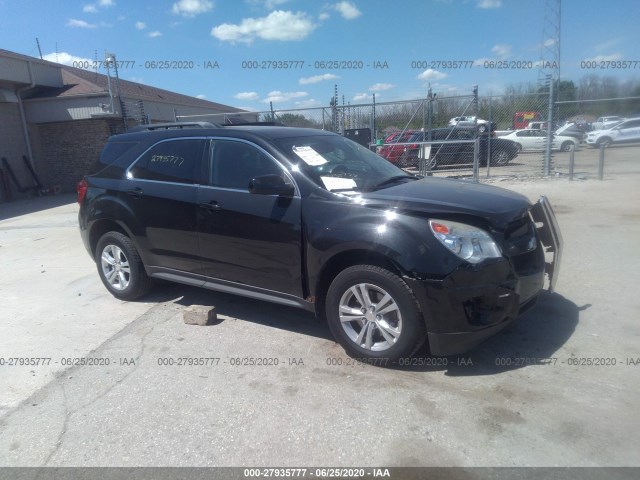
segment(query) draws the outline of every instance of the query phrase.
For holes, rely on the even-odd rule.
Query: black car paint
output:
[[[490,156],[498,152],[505,152],[509,161],[516,157],[519,152],[518,144],[510,140],[492,136],[488,133],[476,135],[475,129],[467,127],[457,127],[453,128],[440,128],[422,132],[416,132],[408,139],[406,143],[431,141],[431,159],[435,159],[436,165],[460,166],[473,164],[474,148],[473,143],[438,143],[446,141],[469,140],[478,137],[478,150],[479,162],[480,166],[486,166]],[[410,158],[412,163],[417,164],[418,160],[418,147],[407,146],[406,156]]]
[[[225,290],[317,310],[315,301],[322,298],[324,276],[335,259],[353,257],[389,262],[412,288],[423,312],[431,351],[440,355],[459,353],[472,347],[514,319],[522,307],[532,305],[544,279],[544,254],[539,244],[526,268],[518,272],[517,256],[533,254],[514,250],[510,256],[471,265],[449,252],[429,231],[428,218],[462,221],[490,231],[504,249],[506,234],[511,224],[531,223],[528,213],[531,206],[525,197],[500,188],[444,179],[407,180],[380,190],[353,196],[344,196],[324,190],[292,165],[285,155],[274,146],[273,139],[300,134],[296,128],[262,127],[228,127],[223,129],[203,129],[172,132],[173,137],[194,136],[239,138],[259,146],[284,166],[297,186],[297,194],[290,198],[232,191],[197,185],[162,186],[126,178],[126,169],[146,148],[167,136],[167,132],[149,132],[120,135],[117,141],[140,141],[141,145],[131,149],[109,166],[101,166],[86,177],[89,192],[79,211],[80,230],[86,248],[93,258],[97,233],[105,222],[116,223],[134,242],[150,275],[196,285]],[[155,197],[163,193],[173,200],[161,200],[161,209],[145,203],[147,196]],[[214,200],[221,209],[202,208]],[[161,229],[168,233],[165,239],[155,234]],[[143,192],[132,193],[138,187]]]

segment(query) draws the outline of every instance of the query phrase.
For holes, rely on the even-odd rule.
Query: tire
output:
[[[129,301],[137,299],[148,293],[152,285],[152,281],[147,275],[139,255],[132,241],[126,236],[118,232],[112,231],[103,235],[97,243],[95,258],[99,276],[106,288],[116,298]]]
[[[479,124],[478,127],[478,132],[482,134],[486,132],[488,128],[486,124]]]
[[[424,321],[416,299],[407,284],[399,277],[386,269],[370,265],[357,265],[345,269],[335,277],[328,290],[325,305],[325,314],[332,334],[350,356],[368,360],[383,359],[393,361],[413,355],[423,344],[426,337]]]
[[[407,155],[404,154],[399,157],[398,162],[398,167],[403,168],[407,168],[411,166],[411,158]]]
[[[425,164],[425,167],[426,171],[431,171],[435,170],[438,164],[437,160],[435,156],[433,156],[428,159],[424,160]]]
[[[511,158],[506,150],[496,150],[491,153],[491,166],[502,166],[507,165]]]
[[[575,144],[574,143],[570,141],[566,141],[561,144],[560,150],[564,152],[567,152],[571,150],[571,146]]]

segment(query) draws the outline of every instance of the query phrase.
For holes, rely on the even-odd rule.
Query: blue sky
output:
[[[45,58],[67,63],[104,57],[104,51],[115,52],[119,61],[130,62],[120,68],[120,77],[250,110],[268,110],[270,100],[276,109],[327,105],[337,83],[340,96],[352,104],[369,102],[374,91],[378,102],[424,97],[428,84],[440,95],[456,92],[469,93],[476,83],[481,94],[500,94],[507,84],[537,81],[542,42],[555,41],[542,33],[545,17],[544,0],[158,0],[154,1],[96,0],[76,1],[0,0],[0,48],[38,57],[37,36]],[[591,5],[581,0],[562,0],[561,76],[576,81],[590,73],[617,77],[623,80],[640,78],[640,10],[637,0],[612,0]],[[635,68],[615,69],[604,63],[604,69],[586,69],[583,61],[636,60]],[[184,68],[154,69],[152,61],[179,61]],[[288,61],[293,68],[279,69],[268,61]],[[326,68],[338,60],[338,66],[363,68]],[[505,69],[497,69],[491,61],[501,61]],[[449,68],[458,60],[458,68]]]

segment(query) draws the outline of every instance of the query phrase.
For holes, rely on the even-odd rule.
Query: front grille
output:
[[[516,273],[520,276],[525,276],[532,275],[544,269],[544,254],[539,245],[535,225],[530,218],[527,216],[510,223],[505,230],[502,240],[502,248],[503,254],[509,258]]]
[[[504,254],[508,257],[524,254],[536,249],[537,245],[537,239],[535,231],[535,226],[528,216],[523,218],[509,224],[507,227],[503,236],[502,249]]]

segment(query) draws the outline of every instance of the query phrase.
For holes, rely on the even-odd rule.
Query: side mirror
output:
[[[295,192],[293,185],[286,183],[281,176],[273,174],[259,176],[251,179],[248,186],[249,192],[253,194],[270,195],[275,195],[287,197],[292,197]]]

